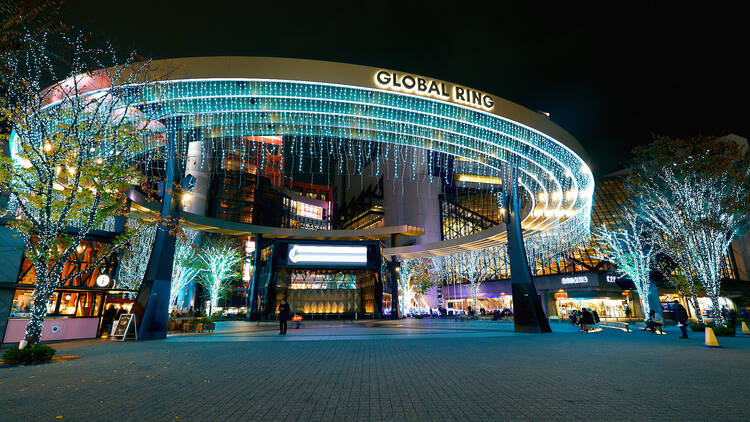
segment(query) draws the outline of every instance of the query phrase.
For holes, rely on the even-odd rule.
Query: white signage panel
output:
[[[584,284],[588,283],[588,278],[585,276],[575,276],[571,277],[562,277],[561,282],[561,283],[565,285],[574,284]]]
[[[289,249],[288,256],[289,262],[295,264],[313,263],[324,264],[367,264],[367,246],[332,246],[292,244]]]

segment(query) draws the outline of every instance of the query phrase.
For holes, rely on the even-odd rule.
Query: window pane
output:
[[[80,316],[87,317],[96,316],[98,312],[99,302],[99,294],[92,292],[80,292],[79,297],[78,304],[76,312],[76,316]]]
[[[28,290],[17,290],[14,296],[10,312],[10,318],[26,317],[30,317],[30,310],[32,298],[32,291]]]
[[[53,314],[55,311],[56,303],[57,305],[58,292],[56,292],[52,294],[48,300],[47,305],[47,314]]]
[[[64,292],[61,299],[59,309],[59,314],[64,315],[74,315],[76,312],[76,304],[78,297],[78,293]]]

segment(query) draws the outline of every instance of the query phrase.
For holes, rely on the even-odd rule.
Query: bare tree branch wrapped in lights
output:
[[[196,278],[202,270],[200,266],[196,264],[196,258],[195,254],[196,250],[194,243],[198,235],[198,231],[192,230],[183,230],[184,236],[177,237],[175,252],[170,291],[169,309],[170,313],[177,306],[176,302],[180,293],[184,291]]]
[[[729,246],[734,239],[746,231],[750,217],[750,154],[739,145],[731,140],[719,140],[699,137],[687,140],[660,138],[648,146],[637,150],[629,188],[637,195],[640,213],[660,236],[656,236],[663,250],[686,274],[685,280],[689,283],[699,282],[711,300],[714,314],[718,325],[725,325],[719,301],[721,287],[722,271]]]
[[[238,247],[230,242],[214,240],[211,240],[197,251],[196,257],[203,272],[200,276],[201,282],[206,288],[209,294],[210,300],[210,306],[208,315],[213,315],[218,304],[219,299],[228,289],[232,280],[240,276],[239,267],[243,257]]]
[[[131,290],[138,290],[143,280],[151,253],[156,233],[156,226],[149,224],[143,224],[134,219],[130,226],[136,233],[128,243],[128,247],[123,250],[119,262],[119,266],[116,286],[120,289]]]
[[[622,277],[626,277],[633,281],[639,295],[644,317],[648,317],[650,310],[648,298],[652,284],[650,278],[650,274],[658,249],[652,238],[652,234],[644,222],[630,209],[621,213],[622,227],[609,230],[604,226],[594,229],[594,235],[599,241],[595,243],[600,259],[609,261],[615,264],[617,273]]]
[[[8,224],[22,239],[35,271],[35,286],[32,309],[24,341],[33,344],[40,340],[48,300],[54,291],[73,278],[82,276],[81,271],[63,275],[65,264],[90,231],[127,212],[126,192],[141,176],[135,171],[136,159],[144,150],[144,142],[156,136],[157,124],[138,107],[142,100],[142,84],[147,78],[150,61],[143,61],[134,52],[121,61],[110,46],[100,49],[91,47],[82,33],[61,40],[68,51],[50,51],[47,34],[24,37],[25,48],[2,54],[3,82],[5,89],[0,100],[0,118],[11,130],[10,157],[0,157],[0,189],[11,194],[7,215],[12,217]],[[121,249],[132,236],[133,230],[126,227],[123,233],[99,251],[98,259],[83,271],[92,271],[113,254]],[[66,63],[56,63],[51,57],[65,57]],[[64,74],[56,73],[57,68],[64,68]]]
[[[470,283],[471,287],[473,306],[473,310],[477,311],[478,291],[486,268],[485,261],[484,251],[480,250],[474,250],[460,254],[460,261],[461,275]]]

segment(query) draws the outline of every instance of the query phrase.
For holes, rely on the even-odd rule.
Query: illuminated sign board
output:
[[[562,277],[561,279],[561,283],[565,285],[576,284],[584,284],[588,283],[588,278],[585,276],[576,276],[572,277]]]
[[[488,94],[461,86],[418,76],[387,71],[385,70],[380,70],[375,73],[374,78],[375,83],[378,87],[391,90],[415,94],[453,102],[489,111],[493,110],[494,106],[494,98]]]
[[[613,275],[606,275],[606,281],[609,283],[615,283],[617,279],[617,277]]]
[[[367,246],[330,246],[310,245],[292,244],[289,249],[288,256],[289,263],[296,264],[314,263],[323,264],[358,264],[367,265]]]

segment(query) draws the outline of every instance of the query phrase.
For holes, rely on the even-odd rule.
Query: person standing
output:
[[[278,309],[279,314],[280,330],[280,335],[286,335],[287,327],[287,322],[289,318],[290,311],[290,307],[286,300],[282,299]]]
[[[686,308],[676,299],[672,302],[674,303],[675,314],[678,326],[683,334],[680,338],[688,339],[687,330],[687,326],[688,316]]]

